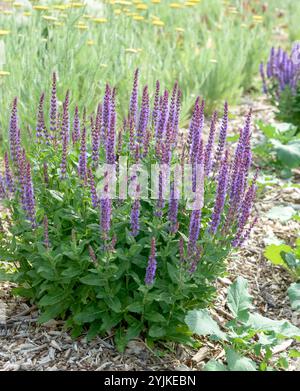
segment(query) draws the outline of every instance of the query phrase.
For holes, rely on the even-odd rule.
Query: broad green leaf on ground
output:
[[[226,334],[219,329],[218,323],[214,321],[209,313],[205,308],[200,310],[195,310],[189,311],[185,318],[186,323],[192,332],[196,334],[206,336],[204,335],[216,336],[222,340],[226,340]]]
[[[256,365],[254,361],[248,358],[241,355],[234,350],[232,349],[227,349],[226,351],[226,355],[228,366],[230,371],[256,371]]]
[[[228,371],[227,366],[217,361],[212,359],[212,360],[209,361],[203,368],[204,371]]]
[[[300,283],[293,283],[288,289],[288,294],[291,304],[292,309],[297,310],[295,311],[300,311]]]
[[[265,331],[273,331],[278,334],[282,335],[286,337],[300,337],[300,329],[292,324],[286,320],[273,320],[265,317],[257,313],[249,314],[249,318],[246,325],[256,330]]]
[[[286,166],[290,168],[295,168],[300,166],[300,140],[297,140],[299,139],[289,141],[287,144],[282,144],[280,141],[271,139],[271,141],[274,147],[277,154],[278,158],[284,166]]]
[[[247,280],[242,277],[238,277],[235,282],[231,284],[231,285],[228,289],[227,304],[233,315],[238,318],[243,320],[247,317],[247,313],[250,308],[252,308],[251,302],[252,298],[248,291],[248,284]]]
[[[264,256],[274,264],[276,265],[280,265],[285,267],[287,266],[281,255],[281,252],[291,252],[293,251],[291,247],[287,245],[283,244],[279,245],[272,244],[268,246],[267,247],[264,253]]]
[[[266,215],[269,219],[276,220],[283,222],[290,220],[296,212],[291,206],[275,206],[269,210],[266,214]]]

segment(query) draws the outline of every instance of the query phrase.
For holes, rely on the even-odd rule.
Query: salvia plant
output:
[[[140,90],[138,69],[134,75],[133,87],[126,118],[119,122],[116,109],[116,89],[107,84],[103,98],[91,115],[72,103],[69,90],[59,104],[54,73],[50,97],[43,93],[37,105],[36,129],[31,131],[33,139],[29,148],[23,148],[20,128],[24,126],[19,119],[17,97],[12,103],[9,127],[9,149],[4,157],[3,172],[0,178],[0,193],[6,212],[2,217],[1,242],[1,254],[3,261],[12,263],[6,275],[18,285],[13,291],[35,302],[41,311],[40,322],[46,322],[53,318],[62,318],[75,337],[86,330],[88,339],[113,329],[118,348],[122,350],[130,339],[142,335],[150,340],[165,339],[191,343],[191,334],[184,322],[186,311],[207,306],[215,296],[214,280],[225,270],[225,260],[230,251],[246,241],[257,218],[253,209],[256,187],[256,175],[250,175],[252,158],[250,142],[251,132],[251,111],[247,116],[234,152],[226,143],[228,123],[228,107],[225,103],[223,116],[219,125],[217,113],[213,114],[205,137],[204,101],[197,97],[189,127],[186,131],[179,128],[182,93],[176,82],[172,91],[163,90],[158,80],[152,97],[147,86]],[[152,175],[144,181],[140,180],[150,169]],[[156,197],[149,195],[155,182]],[[159,167],[153,175],[152,166]],[[113,192],[114,182],[117,196]]]
[[[299,87],[300,73],[300,46],[297,42],[293,47],[290,54],[279,47],[278,49],[272,48],[266,66],[262,62],[260,65],[260,72],[262,80],[264,93],[268,94],[271,100],[278,107],[278,118],[285,122],[294,124],[300,129],[300,91]]]

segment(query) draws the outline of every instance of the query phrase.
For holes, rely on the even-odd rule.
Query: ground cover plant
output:
[[[277,172],[281,176],[287,178],[292,175],[292,170],[299,167],[300,163],[300,136],[297,132],[297,127],[294,125],[286,123],[279,123],[275,125],[268,124],[261,121],[257,121],[257,125],[264,137],[255,143],[253,150],[257,158],[257,162],[262,169]]]
[[[217,112],[212,115],[209,134],[206,143],[203,136],[205,102],[197,97],[188,130],[182,133],[179,128],[181,92],[177,82],[170,93],[157,82],[153,102],[149,100],[149,87],[144,85],[141,93],[139,83],[139,73],[136,69],[127,116],[121,121],[117,120],[117,90],[107,84],[103,99],[91,115],[73,103],[71,92],[65,94],[62,107],[58,105],[56,77],[53,73],[52,89],[48,100],[42,92],[37,109],[36,130],[29,129],[34,140],[28,148],[23,148],[18,110],[18,99],[13,99],[9,127],[10,148],[4,155],[4,171],[1,177],[1,196],[7,211],[2,219],[1,246],[1,258],[10,264],[6,277],[18,284],[14,292],[36,302],[41,311],[40,323],[53,318],[63,318],[75,337],[88,328],[88,339],[114,328],[116,344],[121,351],[129,340],[141,334],[150,340],[166,339],[189,343],[192,339],[184,320],[187,309],[206,307],[215,296],[214,280],[225,271],[225,259],[233,248],[241,246],[247,239],[257,219],[253,207],[256,190],[256,177],[250,174],[252,158],[250,141],[251,127],[251,110],[247,116],[234,152],[230,152],[226,143],[229,105],[225,104],[223,118],[218,122]],[[125,156],[128,163],[128,195],[120,197],[123,188],[119,181],[117,188],[119,199],[113,199],[109,167],[113,167],[119,180],[123,169],[122,160]],[[148,188],[154,189],[148,179],[142,183],[141,166],[148,172],[151,164],[158,164],[158,170],[150,179],[156,183],[156,196],[149,199]],[[183,184],[184,196],[180,179],[186,177]]]
[[[276,348],[286,339],[291,339],[299,340],[300,336],[300,329],[296,327],[286,320],[277,321],[262,316],[258,313],[253,312],[252,297],[249,293],[247,280],[239,276],[234,283],[232,283],[227,292],[227,305],[233,318],[221,329],[217,322],[212,318],[207,309],[189,311],[185,319],[186,322],[192,331],[200,336],[209,336],[212,340],[220,342],[224,348],[226,355],[226,365],[217,360],[211,360],[204,366],[204,370],[209,371],[262,371],[288,368],[287,352],[280,354],[276,353]],[[290,348],[290,353],[292,356],[298,353],[295,349]]]
[[[8,103],[16,96],[20,97],[19,111],[29,124],[33,127],[34,109],[31,100],[37,100],[41,90],[47,89],[47,81],[41,76],[56,69],[59,76],[58,85],[63,90],[71,89],[78,104],[92,110],[94,101],[105,86],[103,80],[109,80],[118,87],[120,101],[127,102],[130,76],[136,67],[141,68],[144,81],[155,84],[155,74],[159,74],[162,82],[170,89],[174,80],[178,80],[183,91],[183,120],[188,119],[195,95],[203,96],[206,101],[206,111],[211,111],[226,100],[232,103],[237,102],[242,92],[250,90],[253,86],[261,56],[267,50],[265,42],[271,39],[273,27],[277,20],[277,14],[273,8],[265,10],[259,6],[254,9],[244,6],[239,1],[225,2],[220,0],[184,1],[176,2],[165,0],[161,2],[142,1],[138,3],[129,1],[95,2],[88,1],[82,2],[28,2],[24,5],[7,3],[0,13],[0,45],[1,49],[0,72],[0,104],[8,110]],[[5,110],[0,112],[0,129],[4,138],[7,119]],[[106,43],[111,41],[115,43],[112,47]]]

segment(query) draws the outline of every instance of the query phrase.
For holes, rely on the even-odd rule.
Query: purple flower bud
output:
[[[178,211],[178,201],[179,197],[177,189],[175,189],[175,185],[172,181],[170,195],[169,210],[169,214],[168,214],[170,225],[170,232],[173,234],[177,232],[178,228],[178,223],[177,219]]]
[[[228,122],[228,106],[227,102],[225,102],[224,107],[224,113],[220,130],[218,143],[217,150],[215,156],[215,160],[214,165],[215,163],[215,170],[218,167],[221,160],[222,159],[226,141]]]
[[[11,157],[14,162],[18,162],[18,155],[20,152],[20,137],[18,124],[17,105],[17,98],[14,98],[11,112],[9,130],[9,138]]]
[[[226,151],[223,159],[222,160],[220,169],[219,173],[218,184],[217,188],[216,199],[211,221],[210,230],[211,234],[215,234],[217,230],[221,220],[221,215],[224,207],[226,195],[227,188],[228,172],[228,151]]]
[[[47,187],[49,183],[48,167],[47,163],[45,161],[43,164],[43,170],[44,182]]]
[[[152,120],[153,128],[156,129],[159,118],[159,113],[160,107],[159,107],[160,89],[160,85],[159,81],[156,81],[156,87],[154,101],[152,116]]]
[[[130,101],[129,113],[129,117],[133,119],[135,125],[137,124],[137,120],[138,102],[138,83],[139,71],[137,68],[134,74],[134,76],[133,87],[131,96]]]
[[[45,96],[43,92],[41,96],[39,102],[37,119],[36,132],[37,142],[40,142],[43,137],[44,137],[47,142],[48,138],[48,134],[45,123],[44,116],[44,100]]]
[[[75,143],[80,140],[80,121],[78,109],[78,106],[76,105],[75,109],[73,125],[73,130],[72,137],[73,143]]]
[[[25,190],[26,210],[28,219],[32,222],[32,227],[36,227],[35,212],[35,206],[34,193],[31,174],[31,169],[30,164],[31,163],[27,162],[26,167],[26,186]]]
[[[4,160],[5,170],[5,178],[6,186],[10,193],[14,193],[15,189],[14,183],[11,170],[10,168],[8,154],[9,153],[5,152]]]
[[[114,92],[112,95],[110,109],[109,127],[108,130],[106,146],[106,162],[109,164],[114,164],[115,162],[115,148],[116,120],[115,104],[114,97]]]
[[[50,246],[49,236],[48,223],[48,219],[46,215],[45,214],[43,222],[44,228],[44,244],[46,248],[49,248]]]
[[[102,198],[100,201],[100,210],[101,218],[100,216],[101,231],[104,235],[106,237],[110,229],[111,221],[111,201],[107,196],[106,198]]]
[[[139,226],[140,205],[140,201],[139,199],[135,199],[131,210],[130,220],[131,230],[131,235],[135,237],[136,236],[138,235],[140,227]]]
[[[154,282],[156,271],[157,266],[156,257],[156,249],[155,238],[153,237],[151,241],[151,250],[150,254],[146,271],[145,282],[146,285],[152,285]]]
[[[146,132],[148,124],[149,116],[149,101],[148,88],[146,85],[143,90],[142,103],[140,115],[137,130],[137,142],[142,146]]]
[[[68,145],[68,137],[66,133],[64,133],[63,136],[62,155],[61,166],[60,164],[61,171],[60,175],[61,179],[67,178],[66,177],[67,163]]]
[[[191,255],[194,253],[199,235],[200,231],[201,219],[201,210],[197,209],[199,210],[193,210],[191,214],[190,224],[189,229],[189,235],[188,250],[188,254]]]
[[[212,168],[212,161],[213,147],[214,143],[216,126],[217,118],[217,112],[215,111],[212,116],[208,140],[205,149],[205,156],[204,160],[205,174],[208,177]]]
[[[52,88],[50,104],[50,131],[54,133],[57,129],[57,100],[56,81],[56,75],[57,74],[53,73],[52,80]]]
[[[90,190],[92,203],[93,208],[97,208],[99,204],[99,202],[96,190],[94,178],[93,174],[91,169],[88,169],[88,174]]]
[[[108,84],[106,84],[105,95],[104,94],[103,105],[102,115],[101,128],[101,134],[100,134],[102,142],[103,142],[105,146],[106,143],[109,126],[110,116],[111,96],[111,92],[110,88]]]
[[[81,136],[81,140],[80,151],[78,169],[78,173],[81,179],[85,181],[86,181],[87,171],[87,161],[86,142],[86,129],[84,126]]]
[[[95,265],[98,265],[98,261],[94,250],[91,245],[89,245],[88,250],[89,250],[89,254],[92,261]]]

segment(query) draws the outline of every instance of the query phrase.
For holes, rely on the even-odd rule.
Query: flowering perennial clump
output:
[[[263,85],[263,91],[270,96],[271,100],[278,108],[278,118],[286,122],[295,124],[296,126],[300,127],[300,117],[299,113],[300,95],[299,85],[300,77],[300,44],[296,42],[290,54],[285,51],[281,48],[275,49],[273,46],[270,52],[269,58],[266,64],[260,63],[260,72]]]
[[[117,91],[107,83],[103,99],[98,105],[94,113],[81,112],[69,91],[62,100],[62,107],[58,105],[56,78],[54,73],[49,99],[42,93],[37,109],[36,141],[26,151],[22,144],[17,99],[13,100],[9,130],[9,151],[4,155],[3,174],[0,178],[0,195],[7,208],[7,220],[2,222],[6,229],[1,233],[0,250],[2,255],[16,264],[16,272],[8,276],[20,286],[15,291],[34,300],[42,311],[41,323],[58,316],[65,320],[76,336],[88,327],[88,338],[116,327],[116,343],[121,350],[130,339],[142,333],[151,338],[167,338],[185,342],[191,338],[183,325],[185,309],[208,305],[214,294],[213,280],[224,271],[224,260],[233,247],[241,246],[249,236],[257,218],[253,210],[256,188],[256,174],[251,180],[251,111],[247,117],[235,150],[226,143],[228,124],[228,107],[225,103],[223,117],[219,126],[217,112],[212,115],[208,136],[205,130],[205,102],[197,97],[188,131],[179,128],[182,91],[176,82],[170,94],[157,81],[153,98],[148,86],[144,86],[140,97],[139,70],[134,73],[133,87],[126,117],[119,125],[116,110]],[[143,170],[152,174],[144,182],[140,181]],[[153,181],[157,190],[155,197],[151,192]],[[123,191],[124,179],[129,193]],[[152,166],[159,167],[153,175]],[[124,157],[127,161],[124,175]],[[115,187],[112,178],[118,179]],[[49,116],[44,114],[49,106]]]

